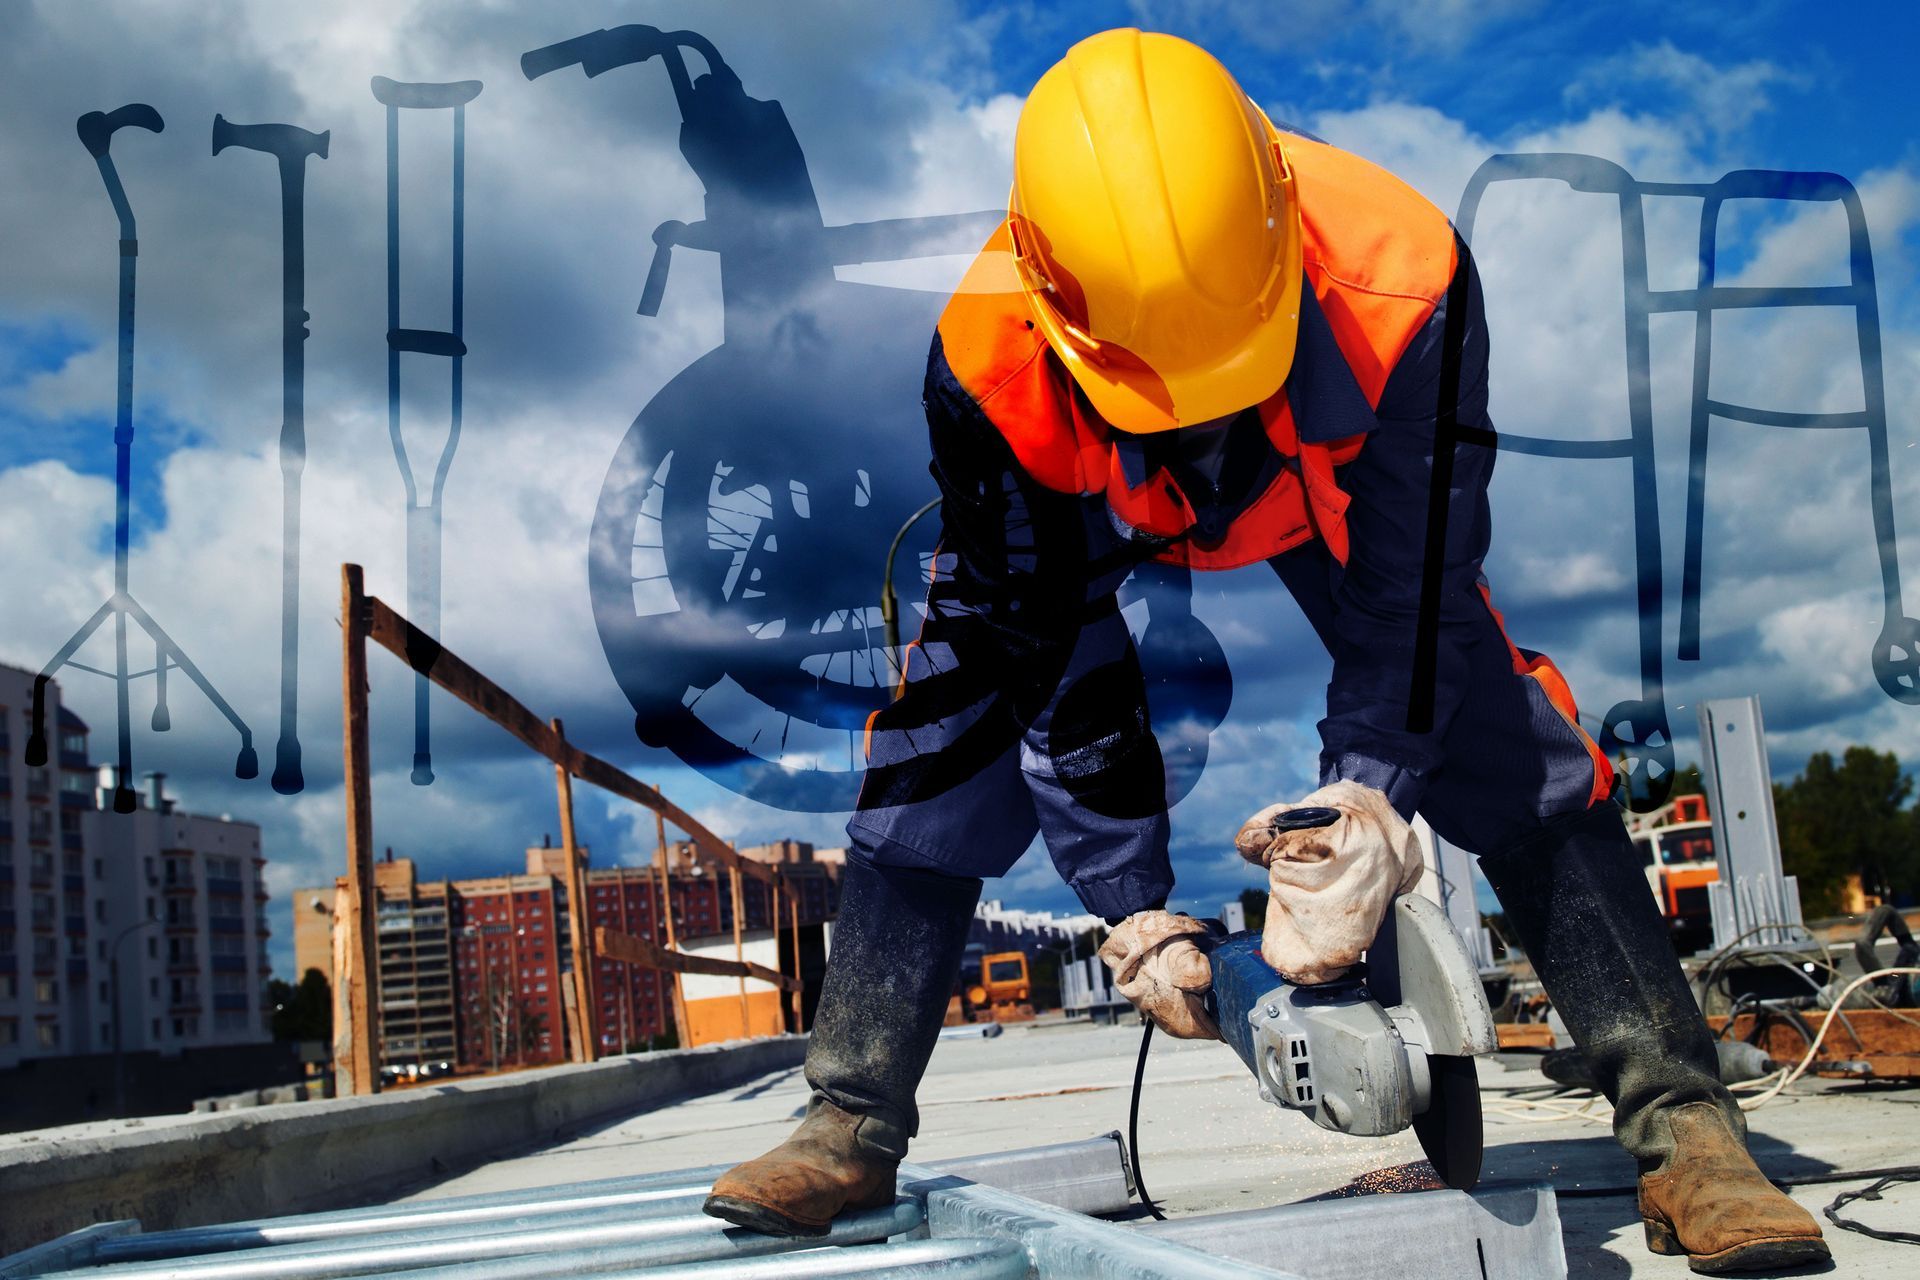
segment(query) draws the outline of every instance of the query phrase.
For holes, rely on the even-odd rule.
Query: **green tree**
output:
[[[1859,874],[1864,891],[1889,900],[1912,893],[1920,866],[1920,818],[1905,806],[1913,792],[1913,780],[1903,775],[1896,755],[1859,745],[1848,747],[1837,765],[1829,752],[1811,755],[1804,771],[1789,783],[1775,786],[1775,802],[1785,871],[1798,877],[1804,912],[1811,917],[1834,914],[1839,908],[1846,876]]]
[[[1671,793],[1672,797],[1705,794],[1701,771],[1697,762],[1678,769],[1675,773]]]
[[[309,968],[296,986],[277,979],[269,983],[268,994],[273,1007],[270,1026],[274,1039],[282,1041],[316,1040],[328,1043],[332,1041],[332,997],[326,976],[318,968]]]
[[[1239,895],[1239,901],[1244,910],[1246,926],[1249,930],[1263,930],[1269,897],[1265,891],[1254,889],[1244,889]]]
[[[540,1042],[547,1029],[547,1016],[533,1008],[531,1002],[523,998],[520,1004],[518,1020],[520,1047],[522,1056],[536,1053],[540,1048]]]

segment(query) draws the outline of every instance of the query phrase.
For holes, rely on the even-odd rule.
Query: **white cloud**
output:
[[[1591,64],[1565,91],[1569,103],[1614,102],[1625,87],[1657,86],[1670,92],[1685,109],[1676,122],[1691,135],[1738,133],[1773,107],[1770,90],[1803,86],[1809,80],[1804,74],[1762,59],[1722,66],[1700,55],[1682,50],[1666,39],[1651,45],[1641,45]]]
[[[446,490],[443,635],[453,648],[592,748],[636,769],[723,836],[747,842],[783,835],[840,844],[837,816],[789,815],[749,802],[637,746],[595,630],[584,578],[588,524],[610,459],[639,407],[719,337],[717,274],[708,254],[677,252],[660,318],[633,316],[658,221],[699,218],[703,191],[677,151],[678,115],[657,64],[587,82],[572,71],[528,85],[513,62],[520,50],[608,24],[602,6],[362,5],[307,11],[233,4],[172,11],[43,5],[0,86],[10,121],[0,161],[37,179],[0,188],[5,319],[59,316],[83,325],[99,344],[8,393],[5,407],[59,424],[104,418],[112,401],[113,226],[98,179],[71,135],[78,112],[148,97],[168,115],[168,133],[115,148],[142,223],[137,469],[159,481],[169,522],[139,529],[133,586],[249,721],[270,769],[279,678],[278,225],[266,158],[204,155],[212,112],[333,128],[333,154],[311,166],[308,434],[302,561],[301,734],[313,787],[289,801],[231,779],[232,733],[176,676],[171,735],[136,734],[137,766],[167,769],[186,806],[263,821],[275,891],[328,880],[341,865],[337,565],[364,563],[373,592],[404,601],[403,515],[384,411],[383,124],[366,76],[486,80],[469,118],[467,431]],[[1865,442],[1854,433],[1716,433],[1710,484],[1705,663],[1674,662],[1691,334],[1656,330],[1669,696],[1683,734],[1698,697],[1758,691],[1777,712],[1777,757],[1864,740],[1920,755],[1920,717],[1874,689],[1866,658],[1879,622],[1865,488]],[[786,105],[830,223],[994,208],[1005,199],[1016,98],[973,92],[971,28],[942,31],[940,9],[844,5],[773,35],[750,9],[666,8],[646,20],[706,30],[735,62],[750,92]],[[1618,221],[1608,198],[1515,184],[1488,195],[1476,233],[1495,342],[1494,416],[1505,430],[1589,440],[1626,427]],[[1518,639],[1554,651],[1592,711],[1636,692],[1627,468],[1508,457],[1497,476],[1493,586]],[[1313,788],[1324,657],[1264,569],[1197,590],[1194,603],[1235,661],[1236,706],[1209,744],[1210,769],[1173,818],[1193,894],[1226,892],[1244,879],[1224,845],[1247,812]],[[1395,170],[1451,214],[1472,171],[1494,151],[1573,150],[1608,156],[1646,180],[1712,178],[1736,165],[1694,117],[1723,122],[1788,81],[1753,65],[1707,76],[1679,112],[1627,114],[1607,99],[1518,137],[1488,137],[1435,107],[1389,99],[1300,123]],[[435,697],[436,786],[408,785],[412,675],[375,655],[376,842],[467,869],[508,866],[553,823],[550,769],[449,699]],[[111,484],[54,461],[0,470],[1,589],[11,601],[0,657],[36,670],[108,589]],[[1885,340],[1898,514],[1920,513],[1920,455],[1908,406],[1920,401],[1920,342],[1890,304]],[[1888,291],[1912,275],[1896,246],[1920,216],[1920,175],[1897,164],[1860,177]],[[1741,225],[1755,280],[1831,259],[1818,218]],[[1765,331],[1774,379],[1822,389],[1846,376],[1844,352]],[[581,790],[582,819],[603,825],[601,863],[647,856],[653,820]],[[1695,226],[1691,213],[1649,213],[1658,271],[1685,283]],[[435,424],[431,365],[408,365],[409,427]],[[1005,889],[1062,895],[1043,855],[1028,854]],[[67,696],[97,727],[111,716],[104,685],[76,674]],[[1656,48],[1632,73],[1670,79],[1697,69]],[[186,423],[197,443],[160,459],[152,426]],[[402,266],[430,299],[437,259],[425,250]],[[437,135],[418,129],[406,154],[427,167]],[[155,46],[198,50],[182,67],[150,58]],[[443,199],[422,181],[409,200]]]

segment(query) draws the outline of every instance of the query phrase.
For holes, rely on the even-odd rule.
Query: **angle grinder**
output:
[[[1335,982],[1308,986],[1291,984],[1261,958],[1261,932],[1249,930],[1225,936],[1213,947],[1211,1007],[1222,1035],[1252,1073],[1264,1100],[1303,1113],[1324,1129],[1359,1136],[1385,1136],[1412,1127],[1440,1179],[1453,1189],[1469,1190],[1479,1178],[1483,1151],[1482,1114],[1473,1057],[1495,1049],[1494,1022],[1475,966],[1440,905],[1416,893],[1397,896],[1363,963]],[[1283,812],[1272,821],[1275,832],[1330,826],[1342,816],[1332,808],[1301,808]]]

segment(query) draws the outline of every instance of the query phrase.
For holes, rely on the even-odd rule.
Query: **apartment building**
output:
[[[460,1061],[468,1067],[541,1065],[566,1061],[563,975],[572,957],[562,952],[560,920],[565,908],[565,888],[555,876],[543,873],[454,881],[450,898],[456,968]]]
[[[575,936],[564,887],[564,852],[548,843],[525,850],[525,874],[434,882],[419,881],[412,860],[391,855],[375,866],[382,1065],[398,1067],[451,1060],[467,1070],[565,1062],[566,975],[573,967]],[[671,984],[661,972],[596,958],[597,1007],[592,1011],[593,1031],[605,1053],[644,1044],[673,1030]],[[650,867],[616,867],[586,870],[587,927],[580,937],[601,926],[665,943],[658,879]],[[730,936],[734,924],[729,877],[714,875],[683,847],[668,851],[675,937],[682,940]],[[812,845],[790,841],[739,850],[746,857],[781,865],[803,927],[823,924],[838,910],[838,866],[830,861],[814,861]],[[314,967],[332,979],[332,907],[344,879],[331,886],[292,891],[298,973]],[[772,928],[772,894],[767,886],[749,877],[742,884],[744,930]],[[793,920],[783,901],[779,927],[786,930]]]
[[[662,972],[599,957],[596,961],[595,1034],[604,1052],[618,1052],[673,1030],[671,980]],[[590,924],[636,935],[664,946],[666,938],[657,874],[650,869],[617,867],[587,871],[586,897]],[[681,941],[731,934],[734,925],[730,879],[715,875],[694,858],[691,843],[680,840],[668,848],[674,936]],[[823,924],[838,912],[839,863],[815,860],[812,844],[788,840],[738,849],[742,857],[782,867],[786,888],[792,891],[801,927]],[[793,912],[782,900],[780,921],[774,922],[772,889],[748,876],[742,880],[742,930],[789,929]]]
[[[271,1039],[264,991],[270,975],[265,865],[258,826],[222,816],[187,814],[165,793],[163,775],[150,774],[135,812],[123,814],[111,811],[111,777],[103,775],[97,794],[101,803],[85,815],[90,844],[107,866],[103,911],[109,978],[117,968],[122,1049],[173,1052],[183,1049],[261,1043]]]
[[[385,860],[375,865],[377,953],[380,979],[378,1007],[382,1065],[451,1062],[457,1057],[456,1013],[449,892],[447,882],[419,883],[411,859],[394,859],[390,848]]]
[[[165,794],[162,775],[151,775],[134,813],[111,812],[111,772],[91,763],[88,725],[62,704],[58,680],[45,687],[47,764],[31,767],[25,760],[35,673],[0,664],[0,1069],[31,1059],[107,1053],[114,1049],[163,1051],[270,1040],[262,1008],[267,977],[264,866],[257,825],[179,812]]]
[[[88,756],[88,725],[60,703],[58,682],[48,682],[45,707],[49,734],[46,764],[32,767],[25,762],[34,673],[0,664],[0,1069],[33,1059],[103,1051],[110,1046],[109,999],[101,918],[104,866],[97,853],[90,857],[84,819],[93,802],[93,773]]]

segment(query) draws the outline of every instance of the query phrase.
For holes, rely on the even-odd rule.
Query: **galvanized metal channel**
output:
[[[522,1190],[143,1233],[136,1222],[100,1223],[0,1261],[1,1280],[326,1280],[354,1276],[404,1277],[408,1280],[518,1280],[644,1274],[651,1280],[723,1276],[791,1280],[834,1276],[941,1277],[945,1280],[1076,1280],[1081,1277],[1164,1280],[1202,1275],[1227,1280],[1334,1280],[1381,1272],[1383,1237],[1418,1242],[1402,1272],[1492,1279],[1565,1275],[1557,1215],[1545,1188],[1378,1196],[1183,1219],[1140,1229],[1087,1216],[1124,1212],[1134,1193],[1117,1133],[1105,1137],[927,1165],[902,1165],[895,1204],[839,1219],[825,1238],[789,1239],[748,1232],[702,1214],[699,1204],[725,1165]]]

